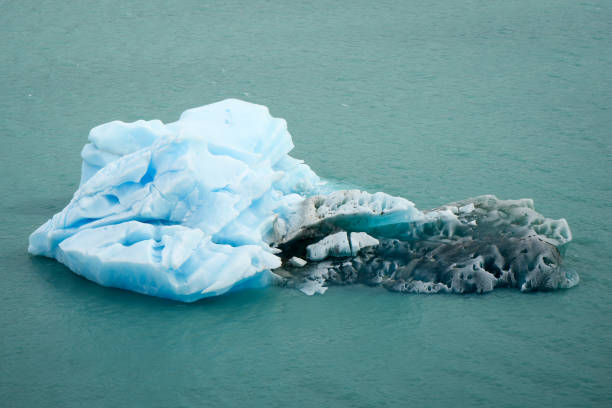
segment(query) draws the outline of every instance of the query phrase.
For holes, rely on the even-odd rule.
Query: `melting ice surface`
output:
[[[68,205],[30,235],[29,252],[55,258],[78,274],[99,284],[187,302],[242,288],[264,286],[272,283],[299,289],[308,294],[323,293],[330,284],[364,283],[402,292],[487,292],[499,287],[515,287],[522,291],[545,290],[571,287],[578,283],[578,275],[561,268],[563,245],[572,239],[567,221],[547,219],[535,211],[531,200],[499,200],[492,196],[484,196],[422,212],[409,200],[380,193],[371,194],[355,190],[329,191],[314,172],[301,161],[288,155],[294,146],[284,120],[271,117],[266,107],[232,99],[185,111],[177,122],[165,124],[158,120],[129,123],[114,121],[93,128],[81,154],[83,158],[81,184]]]

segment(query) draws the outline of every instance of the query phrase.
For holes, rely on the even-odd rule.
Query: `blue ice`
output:
[[[223,294],[236,289],[265,286],[279,276],[271,272],[283,264],[280,247],[310,239],[329,228],[330,237],[309,246],[310,260],[322,260],[329,256],[356,256],[359,249],[379,245],[379,240],[367,234],[400,238],[396,231],[414,231],[414,225],[442,221],[445,231],[461,221],[457,213],[446,209],[423,213],[408,200],[381,193],[370,194],[356,190],[330,191],[306,163],[289,156],[293,143],[284,120],[272,117],[266,107],[233,99],[185,111],[176,122],[167,124],[154,120],[129,123],[114,121],[93,128],[81,153],[83,161],[80,185],[67,206],[31,234],[29,242],[29,253],[55,258],[76,273],[98,284],[186,302]],[[534,222],[538,227],[553,225],[547,233],[554,244],[569,241],[571,236],[564,219],[555,224]],[[307,261],[296,258],[288,264],[303,266]],[[285,261],[294,254],[283,254]]]
[[[225,293],[237,287],[262,286],[269,280],[269,271],[282,265],[272,245],[280,230],[286,229],[304,199],[319,192],[322,184],[318,176],[303,162],[289,156],[293,145],[285,120],[271,117],[267,107],[232,99],[185,111],[175,123],[166,124],[158,120],[129,122],[114,121],[93,128],[81,153],[83,161],[80,186],[67,206],[30,235],[29,253],[55,258],[76,273],[99,284],[187,302]]]

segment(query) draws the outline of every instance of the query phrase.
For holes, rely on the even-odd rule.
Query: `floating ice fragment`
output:
[[[363,283],[382,286],[395,291],[435,293],[442,292],[486,292],[498,287],[514,287],[524,291],[566,288],[578,284],[578,275],[561,267],[561,247],[572,239],[566,220],[551,220],[535,212],[532,199],[502,201],[492,196],[483,196],[428,211],[419,211],[411,201],[379,192],[374,194],[355,190],[324,191],[320,179],[306,164],[288,155],[294,146],[284,120],[271,117],[266,107],[231,99],[185,111],[177,122],[165,124],[158,120],[127,122],[114,121],[93,128],[81,153],[83,160],[80,186],[67,206],[30,235],[29,253],[56,258],[76,273],[99,284],[187,302],[244,288],[265,286],[273,282],[298,289],[307,294],[324,293],[331,284]]]
[[[299,286],[299,290],[305,294],[309,296],[316,294],[323,294],[327,291],[327,287],[323,286],[323,281],[319,280],[307,280]]]
[[[475,208],[473,203],[470,203],[466,205],[458,208],[459,213],[466,214],[467,214],[471,213],[474,209]]]
[[[289,261],[288,261],[291,266],[298,267],[302,267],[306,265],[307,263],[308,262],[298,257],[295,257],[290,258]]]
[[[379,245],[379,240],[370,236],[363,232],[351,232],[349,238],[350,236],[351,251],[351,255],[356,256],[361,249],[373,246]]]

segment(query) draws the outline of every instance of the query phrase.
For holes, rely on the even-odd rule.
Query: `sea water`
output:
[[[157,1],[64,3],[20,1],[0,3],[0,188],[4,196],[0,204],[0,396],[5,406],[447,406],[608,406],[612,401],[612,286],[610,261],[612,249],[612,3],[604,2],[537,1],[405,2],[165,2]],[[77,276],[55,261],[27,255],[27,235],[66,204],[79,183],[80,151],[92,126],[112,120],[175,119],[184,109],[232,97],[267,105],[274,116],[286,118],[296,146],[292,154],[307,161],[318,174],[336,184],[404,196],[423,209],[486,193],[503,198],[534,198],[538,211],[552,218],[567,218],[574,236],[565,254],[565,266],[579,273],[582,282],[572,290],[527,294],[505,289],[486,295],[403,295],[361,286],[331,287],[324,296],[308,297],[297,291],[277,288],[240,292],[187,305],[100,287]]]

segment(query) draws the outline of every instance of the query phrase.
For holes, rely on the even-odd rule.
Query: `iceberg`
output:
[[[356,283],[381,286],[393,291],[426,293],[449,292],[459,293],[488,292],[497,287],[516,287],[522,291],[545,290],[571,287],[578,283],[578,275],[561,267],[563,246],[572,239],[567,221],[547,219],[535,211],[532,200],[500,200],[490,195],[422,212],[404,198],[355,190],[331,190],[304,162],[288,155],[294,146],[285,120],[272,117],[265,106],[230,99],[185,111],[176,122],[165,124],[158,120],[129,122],[114,121],[92,128],[82,154],[81,184],[66,207],[30,235],[29,253],[54,258],[78,274],[98,284],[186,302],[246,288],[262,287],[272,284],[297,288],[308,294],[324,293],[328,285]]]

